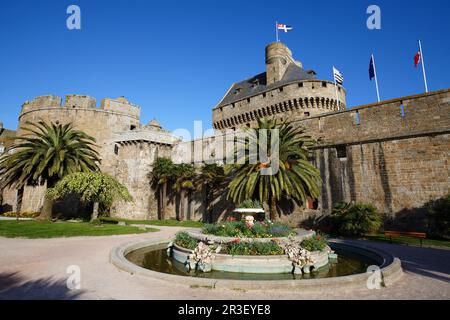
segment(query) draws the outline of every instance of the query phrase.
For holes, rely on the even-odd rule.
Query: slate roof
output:
[[[287,84],[296,81],[316,79],[316,72],[312,70],[305,70],[294,63],[291,63],[287,69],[282,79],[279,81],[268,86],[266,80],[266,72],[260,74],[235,84],[229,89],[227,93],[217,106],[218,107],[230,104],[234,102],[248,98],[261,93]]]

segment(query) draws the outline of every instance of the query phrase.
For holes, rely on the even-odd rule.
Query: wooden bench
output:
[[[385,237],[389,237],[390,239],[391,244],[392,242],[392,237],[400,237],[400,236],[416,238],[420,239],[420,244],[422,247],[422,243],[423,239],[426,239],[426,233],[418,232],[411,232],[393,231],[385,231],[384,233]]]

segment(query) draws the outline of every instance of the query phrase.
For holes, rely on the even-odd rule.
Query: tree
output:
[[[26,122],[28,126],[21,129],[27,133],[23,136],[16,137],[15,143],[12,148],[12,152],[0,158],[0,172],[2,187],[14,187],[20,189],[26,185],[46,182],[48,188],[54,187],[57,181],[69,174],[77,172],[85,172],[98,171],[100,160],[95,149],[95,139],[83,132],[73,128],[71,124],[62,125],[57,123],[47,123],[40,121],[36,123]],[[45,197],[40,219],[51,219],[53,203],[52,199]]]
[[[212,223],[212,203],[216,197],[217,193],[225,189],[226,178],[223,167],[214,163],[212,164],[206,164],[202,167],[197,179],[199,188],[204,191],[205,199],[205,211],[208,222]]]
[[[178,220],[182,221],[185,220],[185,214],[184,216],[185,208],[184,203],[185,205],[186,193],[189,199],[190,192],[194,189],[194,180],[196,175],[194,166],[190,164],[186,164],[182,163],[182,164],[175,165],[174,174],[175,182],[173,187],[176,192],[180,193],[180,208]]]
[[[308,161],[310,153],[309,148],[315,144],[311,137],[306,136],[304,128],[295,128],[287,123],[277,124],[277,119],[258,119],[258,130],[247,129],[247,138],[242,142],[246,154],[236,152],[236,164],[226,166],[226,173],[232,175],[232,180],[229,185],[228,198],[237,204],[247,199],[255,199],[267,204],[270,210],[270,218],[274,220],[277,216],[277,203],[283,197],[306,203],[308,197],[319,198],[322,180],[319,171]],[[263,135],[267,135],[267,145],[278,142],[279,150],[278,155],[272,153],[268,150],[268,162],[261,162],[260,158],[255,164],[250,163],[250,157],[254,157],[254,148]],[[263,169],[271,170],[271,166],[278,163],[279,171],[266,175],[262,174]],[[272,140],[273,130],[278,130],[279,141]]]
[[[153,165],[153,169],[150,175],[151,182],[156,189],[159,194],[158,198],[159,202],[160,219],[164,221],[166,214],[166,196],[168,183],[173,179],[174,171],[174,164],[170,158],[163,157],[159,157],[155,159]]]
[[[62,199],[70,195],[76,195],[85,203],[89,203],[94,204],[94,211],[92,215],[92,220],[96,219],[99,211],[95,209],[99,205],[109,210],[112,204],[116,201],[131,201],[132,198],[127,188],[110,175],[99,172],[90,172],[88,173],[80,172],[68,175],[58,182],[55,187],[47,190],[46,196],[54,200]]]

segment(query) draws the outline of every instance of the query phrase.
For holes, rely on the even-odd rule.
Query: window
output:
[[[266,93],[264,93],[262,94],[263,98],[266,98]]]
[[[303,87],[303,82],[299,83],[298,82],[298,87]]]
[[[232,108],[235,108],[235,103],[232,103]]]
[[[117,155],[119,154],[119,146],[116,144],[114,147],[114,154]]]
[[[360,116],[359,111],[356,111],[355,116],[355,121],[356,125],[360,125],[361,121],[360,123]]]
[[[135,125],[131,125],[130,128],[130,130],[135,130],[136,128],[136,126]]]
[[[346,159],[347,157],[347,149],[345,145],[339,145],[341,146],[337,146],[336,149],[337,153],[337,157],[340,159]]]
[[[250,128],[250,124],[248,123],[245,125],[249,128]]]
[[[251,99],[249,98],[247,98],[247,103],[250,103]]]
[[[403,103],[400,105],[401,117],[404,118],[405,118],[405,109]]]
[[[310,116],[310,112],[304,112],[304,116],[309,117]]]
[[[281,86],[279,89],[279,92],[283,92],[284,90],[283,86],[282,88]]]
[[[220,107],[219,110],[221,113],[223,111],[223,107]]]
[[[325,88],[327,87],[327,83],[326,82],[322,82],[322,87],[326,87]]]

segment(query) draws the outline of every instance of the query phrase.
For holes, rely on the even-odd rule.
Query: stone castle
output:
[[[158,156],[168,156],[177,162],[184,161],[196,163],[207,160],[189,152],[197,147],[214,159],[214,142],[219,136],[247,127],[254,127],[258,118],[275,117],[306,128],[308,133],[319,140],[312,160],[320,170],[324,182],[321,200],[303,205],[286,205],[282,212],[298,220],[305,220],[319,212],[326,213],[339,201],[358,201],[372,203],[381,211],[398,220],[417,223],[423,213],[423,206],[427,202],[450,193],[450,89],[346,109],[346,89],[329,81],[317,80],[315,71],[303,69],[302,63],[293,59],[291,51],[282,43],[276,42],[266,46],[266,71],[249,79],[233,84],[213,110],[213,126],[218,136],[192,141],[180,141],[171,133],[164,130],[155,119],[146,125],[140,124],[140,107],[131,103],[123,97],[116,99],[103,99],[98,108],[93,97],[69,94],[62,105],[60,97],[42,96],[23,104],[19,118],[18,135],[27,121],[43,120],[64,123],[71,122],[76,127],[95,137],[102,161],[101,170],[114,176],[127,186],[134,198],[133,202],[115,204],[112,215],[135,219],[158,219],[156,196],[150,185],[150,175],[154,159]],[[45,186],[27,186],[21,195],[17,190],[3,190],[3,211],[38,211],[42,205]],[[204,214],[203,194],[191,195],[184,207],[186,217],[199,220]],[[223,197],[215,201],[214,216],[219,219],[231,206]],[[180,199],[174,198],[168,199],[169,216],[175,217]],[[61,206],[61,210],[79,210],[73,203],[69,208]],[[4,137],[0,133],[0,143]],[[216,161],[224,160],[216,157]]]

